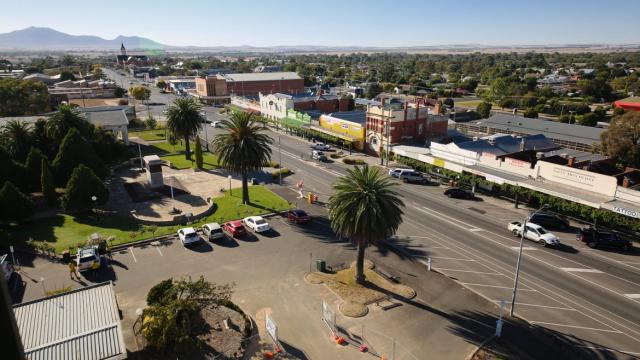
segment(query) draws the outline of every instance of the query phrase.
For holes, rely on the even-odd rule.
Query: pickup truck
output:
[[[557,236],[545,230],[542,226],[532,223],[528,222],[526,225],[525,238],[534,241],[543,246],[548,247],[561,245]],[[522,233],[522,222],[517,221],[513,221],[508,224],[508,230],[511,231],[514,236],[520,237]]]

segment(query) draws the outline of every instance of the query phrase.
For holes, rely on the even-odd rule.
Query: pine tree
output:
[[[30,198],[20,191],[13,183],[6,181],[0,191],[0,218],[11,221],[20,222],[33,214],[34,210],[34,205]]]
[[[82,164],[92,169],[94,173],[101,177],[106,175],[105,168],[89,142],[84,138],[80,134],[75,128],[71,128],[63,139],[57,154],[52,164],[54,171],[56,182],[59,186],[64,186],[68,181],[72,172],[78,165]]]
[[[57,198],[53,176],[47,160],[46,158],[42,158],[41,163],[41,171],[40,169],[41,177],[41,190],[46,201],[48,205],[52,206],[56,204]]]
[[[37,148],[31,147],[27,157],[25,165],[26,167],[26,180],[28,188],[28,191],[33,192],[41,190],[41,171],[42,163],[44,156],[41,151]]]
[[[109,192],[99,177],[87,166],[80,164],[73,171],[66,187],[66,191],[62,199],[62,205],[66,212],[85,212],[89,210],[95,205],[100,205],[106,203],[109,196]],[[94,196],[96,197],[96,202],[91,198]]]
[[[196,137],[195,150],[195,157],[196,165],[198,169],[202,169],[203,167],[203,156],[202,149],[199,137]]]

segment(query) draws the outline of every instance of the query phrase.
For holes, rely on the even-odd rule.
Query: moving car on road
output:
[[[577,240],[586,243],[591,248],[596,248],[600,247],[605,248],[613,248],[625,251],[630,251],[633,247],[630,241],[622,238],[613,233],[596,229],[592,227],[587,227],[579,231],[576,236]]]
[[[242,221],[246,227],[250,229],[255,232],[259,233],[264,232],[270,230],[270,227],[266,220],[260,216],[251,216],[243,219]]]
[[[78,248],[76,257],[77,269],[81,272],[89,270],[95,270],[99,269],[101,265],[101,261],[98,249],[98,245],[85,248]]]
[[[287,219],[291,222],[293,222],[297,224],[305,224],[309,223],[311,219],[309,215],[304,211],[299,209],[292,209],[294,210],[290,210],[287,214]]]
[[[313,159],[324,162],[327,161],[327,158],[325,154],[321,151],[313,150],[312,153],[312,159]]]
[[[400,178],[401,175],[407,173],[414,172],[415,170],[408,168],[395,168],[389,170],[389,174],[391,177]]]
[[[202,226],[202,231],[205,237],[206,237],[210,240],[213,240],[218,239],[224,237],[224,232],[223,234],[222,227],[217,223],[209,223]]]
[[[224,224],[222,228],[223,228],[223,232],[230,236],[234,238],[236,237],[240,237],[246,234],[246,230],[241,221],[237,220],[233,220],[235,221],[230,221]]]
[[[449,198],[468,199],[474,199],[475,195],[470,191],[465,189],[454,187],[448,189],[444,191],[444,195],[448,196]]]
[[[422,175],[424,174],[414,171],[412,172],[406,172],[402,173],[399,177],[404,183],[416,183],[425,184],[429,183],[429,180]]]
[[[185,246],[197,243],[201,240],[195,229],[192,227],[187,227],[189,228],[184,228],[180,229],[177,233],[180,240],[184,246]]]
[[[313,145],[310,147],[314,150],[325,151],[329,151],[331,147],[330,146],[330,145],[323,143],[317,143]]]
[[[556,235],[553,234],[544,229],[542,226],[529,222],[526,225],[525,238],[536,242],[546,247],[551,246],[556,246],[560,245],[560,242]],[[512,232],[514,236],[518,237],[522,236],[522,222],[517,221],[509,222],[508,230]]]

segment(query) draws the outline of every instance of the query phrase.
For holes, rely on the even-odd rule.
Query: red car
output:
[[[311,218],[305,211],[298,209],[293,209],[295,210],[291,210],[287,213],[287,217],[290,222],[293,222],[297,224],[305,224],[310,222]]]
[[[239,220],[234,220],[236,221],[230,221],[224,224],[222,228],[224,232],[233,237],[238,237],[242,236],[246,234],[246,230],[245,228]]]

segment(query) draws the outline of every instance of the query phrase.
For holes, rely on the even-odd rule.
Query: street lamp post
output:
[[[512,297],[510,311],[510,317],[514,317],[514,310],[517,292],[517,288],[519,279],[519,275],[521,260],[524,239],[526,231],[526,226],[529,220],[537,213],[549,207],[546,203],[543,206],[527,217],[525,219],[522,226],[521,237],[519,246],[519,250],[516,267],[516,272],[514,280],[514,284],[512,293]]]

